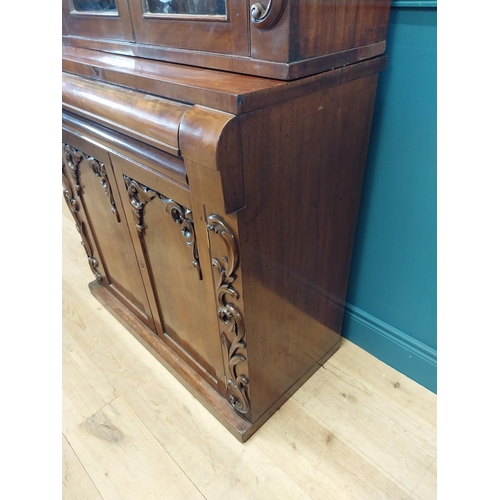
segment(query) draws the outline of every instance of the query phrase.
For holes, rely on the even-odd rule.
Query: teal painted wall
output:
[[[347,298],[343,335],[378,358],[435,392],[436,388],[436,302],[437,298],[436,283],[436,231],[437,97],[437,47],[437,8],[419,8],[415,5],[435,5],[435,2],[406,2],[402,0],[392,7],[387,37],[388,68],[380,74],[367,165]]]

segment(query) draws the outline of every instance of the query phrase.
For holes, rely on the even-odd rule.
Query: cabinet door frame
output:
[[[250,49],[248,30],[249,11],[247,2],[240,0],[226,0],[227,16],[201,16],[161,14],[152,14],[145,12],[143,0],[131,0],[130,8],[136,43],[194,51],[233,55],[248,56]]]
[[[72,0],[62,0],[62,14],[68,35],[80,37],[126,41],[133,41],[134,39],[130,12],[127,0],[116,0],[117,10],[116,14],[93,12],[85,12],[77,11],[72,9]]]

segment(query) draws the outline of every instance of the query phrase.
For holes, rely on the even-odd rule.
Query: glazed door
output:
[[[248,7],[247,2],[239,0],[129,0],[136,42],[174,48],[245,56],[249,54],[248,29]]]
[[[148,299],[134,249],[113,173],[108,153],[97,146],[63,130],[63,192],[69,208],[72,213],[86,253],[91,271],[96,279],[100,282],[148,327],[154,330],[154,325]]]
[[[125,41],[133,41],[133,33],[130,15],[127,0],[62,0],[62,12],[66,30],[68,35]]]
[[[189,188],[144,166],[114,155],[111,157],[123,203],[128,205],[125,211],[141,268],[149,278],[146,287],[155,319],[156,331],[159,337],[212,385],[218,389],[223,378],[223,371],[215,302],[213,291],[206,228],[201,217],[198,225],[190,208],[190,197]]]

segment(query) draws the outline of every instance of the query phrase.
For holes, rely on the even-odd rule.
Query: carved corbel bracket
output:
[[[164,202],[166,210],[171,216],[174,222],[181,225],[181,233],[186,239],[186,245],[192,249],[193,258],[192,263],[198,272],[200,281],[202,278],[202,274],[199,259],[193,222],[191,217],[192,211],[175,202],[174,200],[162,197],[162,202]]]
[[[245,200],[243,176],[243,166],[241,146],[240,118],[234,115],[196,105],[193,105],[183,116],[179,131],[179,141],[183,158],[184,158],[191,191],[196,193],[195,197],[200,202],[220,213],[230,214],[245,206]]]
[[[95,175],[100,178],[102,187],[106,196],[108,197],[111,205],[111,211],[115,216],[118,222],[120,222],[120,218],[117,210],[112,192],[109,186],[109,182],[106,170],[104,164],[91,157],[88,157],[87,160],[90,166]]]
[[[134,219],[136,224],[136,228],[140,236],[143,235],[145,228],[143,224],[143,214],[145,205],[154,198],[156,193],[133,179],[123,175],[129,198],[129,200],[133,210]]]
[[[197,270],[200,281],[202,278],[202,274],[199,260],[194,227],[190,209],[184,207],[173,200],[164,196],[157,192],[124,175],[124,179],[130,202],[132,207],[137,230],[140,236],[143,236],[145,231],[144,220],[144,208],[149,201],[156,197],[164,204],[166,212],[172,217],[173,221],[181,226],[181,234],[186,240],[186,245],[191,248],[193,259],[192,261],[193,267]]]

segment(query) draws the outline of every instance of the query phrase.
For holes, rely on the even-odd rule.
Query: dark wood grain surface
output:
[[[246,4],[240,0],[226,0],[228,21],[200,17],[196,19],[181,16],[165,18],[160,16],[156,17],[144,15],[142,2],[137,1],[129,2],[130,9],[136,42],[151,45],[155,45],[195,50],[196,51],[248,56],[249,48],[249,43],[247,35],[248,11]]]
[[[242,116],[242,138],[246,207],[238,213],[241,254],[241,269],[247,316],[247,336],[250,377],[252,381],[254,418],[258,416],[322,356],[339,341],[354,237],[377,80],[376,74]],[[264,143],[270,147],[259,147]]]
[[[102,149],[108,152],[117,152],[121,155],[141,164],[146,168],[168,178],[171,183],[177,183],[181,189],[185,189],[187,185],[186,171],[183,159],[168,153],[163,150],[102,125],[65,110],[63,110],[62,117],[63,130],[86,139],[90,142],[97,142]]]
[[[311,77],[290,82],[249,76],[146,60],[137,60],[130,57],[106,54],[96,51],[63,46],[63,71],[81,75],[93,79],[110,82],[183,102],[194,103],[233,114],[242,114],[303,95],[372,73],[383,70],[386,63],[386,56],[370,59],[357,64],[318,74]]]
[[[269,27],[265,23],[253,22],[249,12],[256,2],[231,0],[227,2],[227,19],[221,20],[200,17],[188,18],[180,16],[161,17],[143,13],[141,2],[129,2],[130,14],[123,9],[123,25],[133,24],[134,35],[113,34],[113,25],[106,29],[106,23],[111,24],[113,20],[95,16],[76,21],[66,12],[65,16],[78,23],[64,39],[64,44],[95,49],[114,53],[239,73],[288,80],[299,78],[353,63],[382,54],[385,49],[385,39],[391,2],[387,0],[347,0],[343,2],[334,2],[322,0],[274,1],[268,17],[277,12],[276,21]]]
[[[385,41],[391,1],[385,0],[348,0],[342,1],[308,0],[303,2],[298,2],[298,14],[297,49],[293,59],[298,60],[311,58],[344,51],[356,47],[361,47]]]
[[[200,190],[199,197],[194,195],[193,199],[202,200],[204,204],[212,207],[222,212],[229,214],[242,208],[245,204],[245,194],[243,178],[243,164],[241,154],[241,134],[239,118],[227,113],[195,105],[184,115],[181,123],[179,140],[189,177],[191,190],[196,185],[195,178],[200,184]]]
[[[135,138],[146,140],[158,147],[174,154],[178,154],[178,128],[183,115],[190,107],[183,104],[111,85],[63,73],[62,78],[63,108],[87,117],[123,132]]]
[[[86,37],[98,39],[105,39],[126,41],[130,41],[134,40],[134,36],[131,18],[127,0],[116,0],[118,12],[116,15],[103,15],[92,13],[84,13],[75,11],[70,9],[70,2],[67,0],[62,0],[62,15],[65,26],[69,34],[78,37]]]

